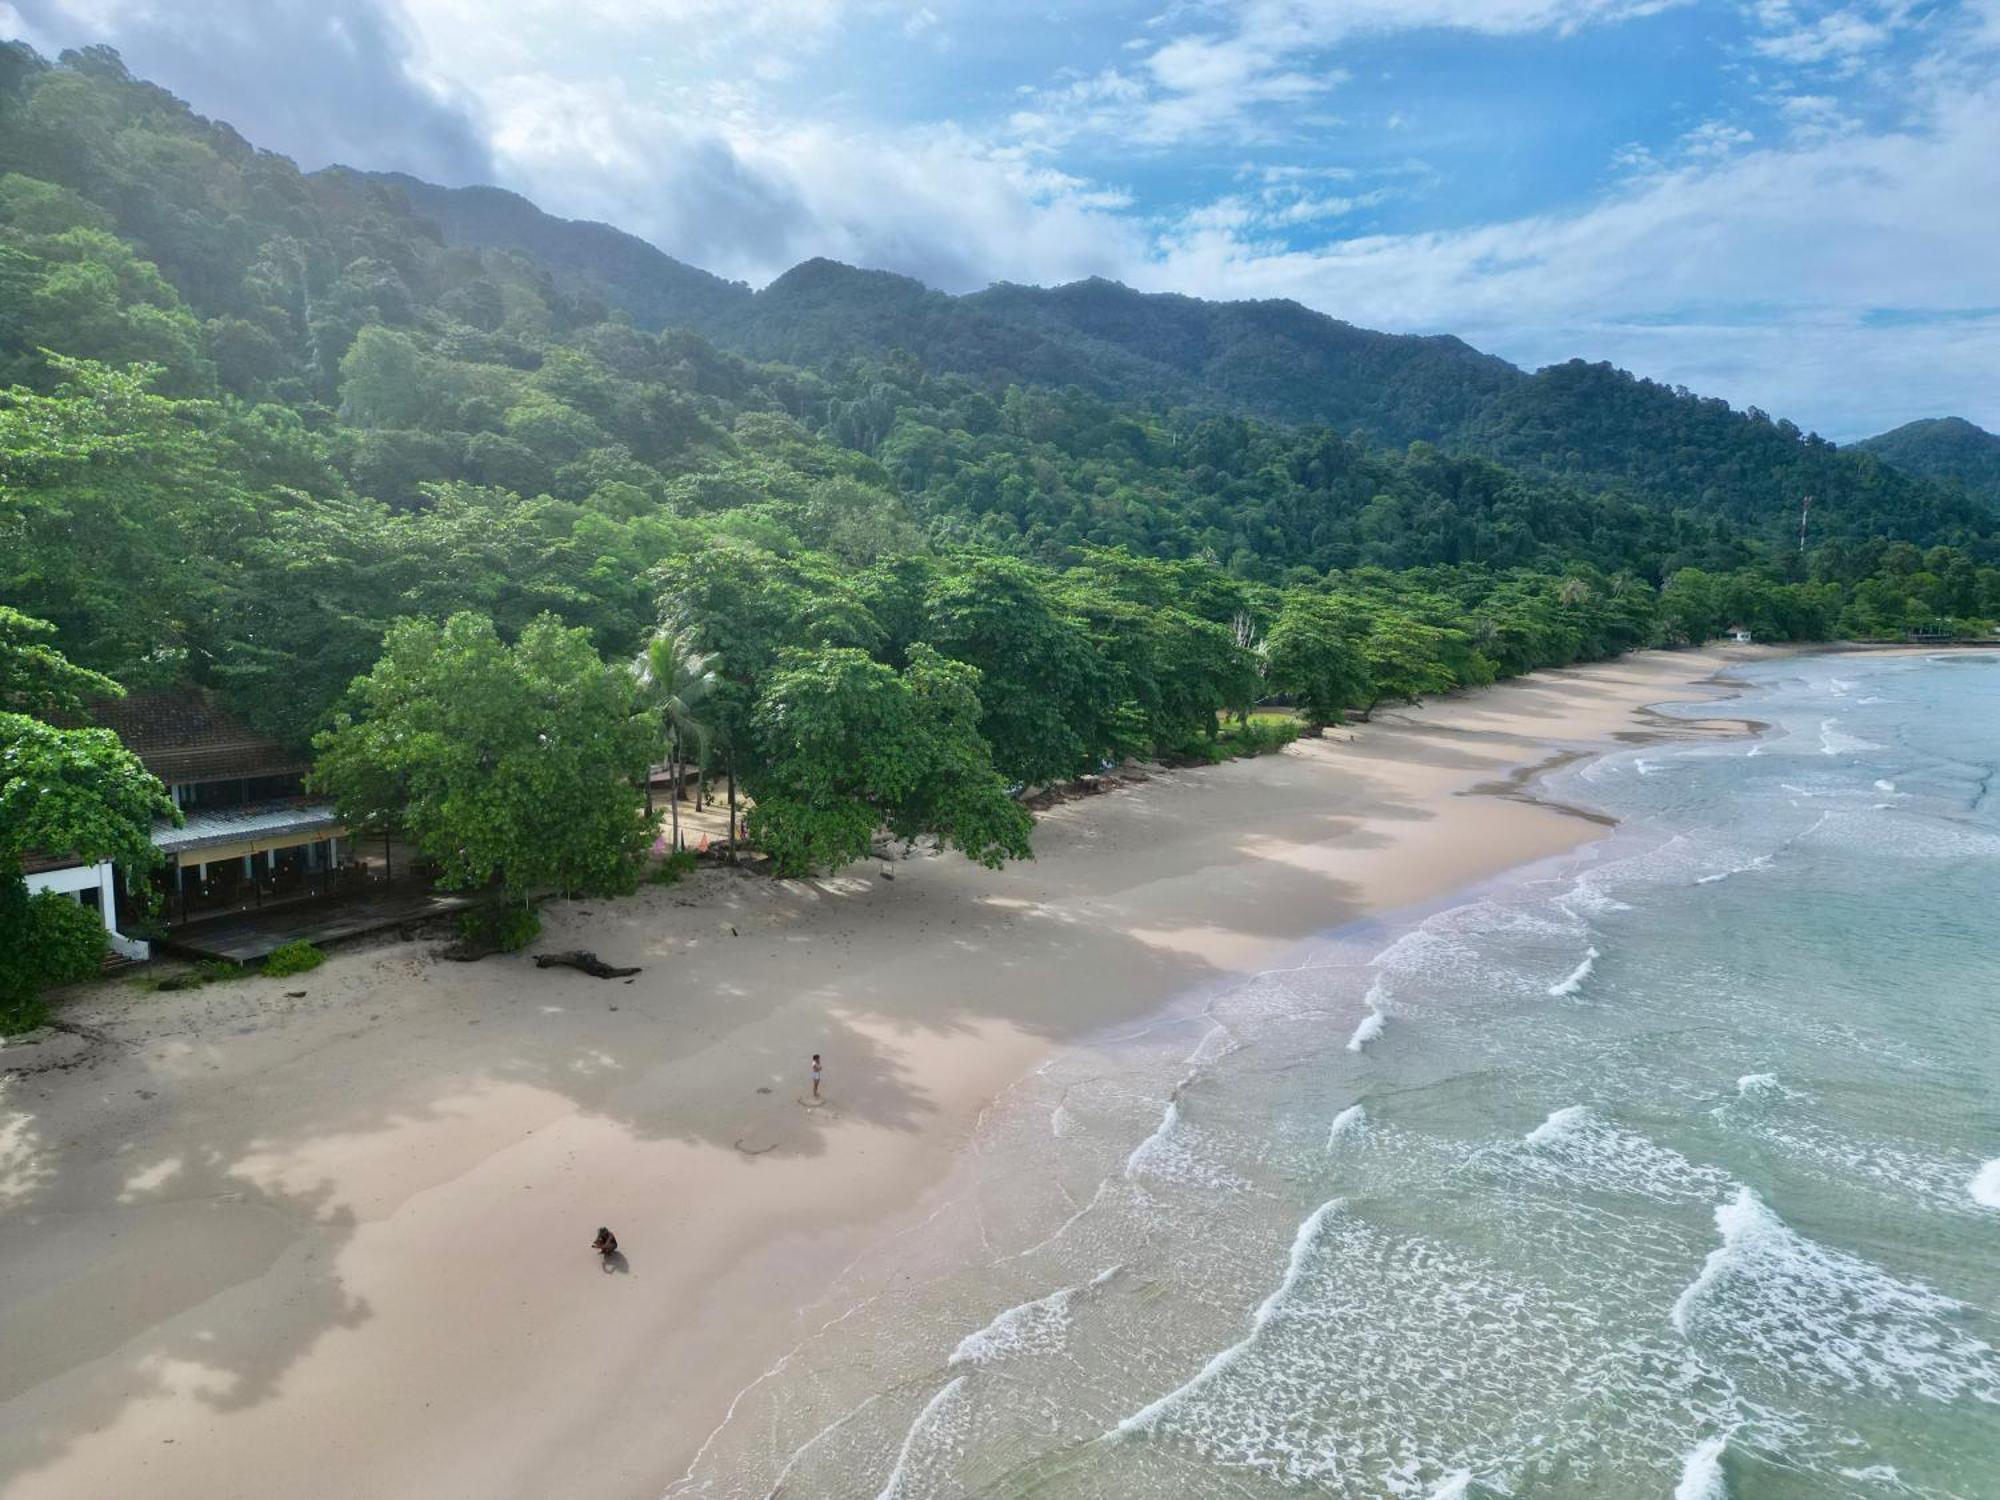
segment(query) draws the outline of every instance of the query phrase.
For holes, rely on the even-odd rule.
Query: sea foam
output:
[[[933,1492],[932,1480],[945,1478],[945,1472],[970,1425],[970,1403],[965,1390],[968,1376],[960,1375],[941,1388],[922,1409],[906,1433],[894,1464],[875,1500],[904,1500],[911,1496]]]
[[[1344,1199],[1332,1199],[1320,1206],[1298,1226],[1284,1273],[1278,1284],[1253,1313],[1247,1337],[1214,1355],[1193,1378],[1116,1424],[1115,1435],[1128,1436],[1151,1431],[1163,1417],[1222,1374],[1250,1350],[1274,1318],[1278,1316],[1304,1274],[1310,1255],[1326,1221],[1342,1207]]]
[[[1826,756],[1851,755],[1884,748],[1878,744],[1841,731],[1837,726],[1838,720],[1830,718],[1821,722],[1821,753]]]
[[[1665,1202],[1708,1199],[1731,1184],[1728,1176],[1604,1118],[1584,1105],[1557,1109],[1523,1138],[1521,1152],[1487,1158],[1493,1163],[1506,1162],[1505,1170],[1545,1178],[1556,1178],[1597,1191],[1630,1194]]]
[[[1726,1500],[1727,1490],[1720,1459],[1726,1446],[1726,1438],[1713,1437],[1703,1441],[1688,1455],[1673,1494],[1673,1500]]]
[[[1566,998],[1577,994],[1592,974],[1600,954],[1596,947],[1590,946],[1582,960],[1564,979],[1548,987],[1547,993],[1553,998]]]
[[[1820,1245],[1791,1229],[1748,1187],[1714,1210],[1721,1242],[1671,1308],[1671,1323],[1687,1340],[1741,1356],[1747,1374],[1848,1391],[1914,1391],[1943,1402],[1971,1398],[2000,1405],[2000,1354],[1958,1326],[1966,1305],[1918,1282],[1902,1280],[1858,1257]]]
[[[1071,1321],[1071,1308],[1080,1297],[1113,1279],[1123,1267],[1111,1267],[1083,1285],[1064,1288],[1039,1299],[1012,1307],[999,1314],[987,1326],[963,1338],[946,1363],[952,1366],[963,1364],[988,1365],[1016,1355],[1059,1351],[1064,1346]]]
[[[1968,1186],[1968,1192],[1974,1201],[1984,1207],[2000,1210],[2000,1157],[1986,1162],[1974,1176]]]
[[[1355,1104],[1340,1111],[1331,1122],[1327,1139],[1327,1149],[1333,1149],[1343,1138],[1360,1133],[1366,1126],[1366,1113],[1363,1105]]]

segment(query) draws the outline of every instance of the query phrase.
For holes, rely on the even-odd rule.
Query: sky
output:
[[[815,254],[905,273],[948,291],[1108,276],[1138,288],[1222,298],[1287,297],[1368,328],[1453,333],[1530,369],[1579,355],[1774,413],[1844,441],[1923,416],[1957,414],[2000,430],[2000,0],[1161,0],[1053,5],[1028,0],[0,0],[0,29],[44,50],[108,41],[135,71],[310,169],[333,163],[513,188],[555,214],[610,222],[715,273],[760,284]]]

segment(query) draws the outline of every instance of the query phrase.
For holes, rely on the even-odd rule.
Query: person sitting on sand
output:
[[[607,1257],[615,1253],[619,1247],[616,1236],[606,1227],[600,1227],[591,1245],[592,1249]]]

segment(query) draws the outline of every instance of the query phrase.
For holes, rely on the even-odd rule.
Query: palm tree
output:
[[[682,848],[678,811],[685,751],[692,750],[698,755],[704,755],[712,730],[700,710],[717,681],[711,666],[712,656],[696,649],[692,632],[665,624],[654,631],[630,667],[651,709],[659,714],[664,738],[668,745],[672,779],[671,810],[671,849],[677,852]],[[650,775],[647,806],[651,810]]]

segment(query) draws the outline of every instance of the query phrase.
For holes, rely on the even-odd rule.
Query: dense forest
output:
[[[863,853],[879,832],[931,836],[990,862],[1026,853],[1026,820],[1012,794],[1135,755],[1210,757],[1268,742],[1252,705],[1281,699],[1310,723],[1646,644],[1698,642],[1738,623],[1774,639],[1899,635],[1913,625],[1981,629],[2000,617],[1994,511],[1963,488],[1915,478],[1767,419],[1581,363],[1527,376],[1456,341],[1373,335],[1292,306],[1144,297],[1105,283],[947,298],[895,277],[811,262],[758,294],[682,266],[612,230],[549,219],[509,195],[453,193],[337,169],[306,175],[91,49],[51,63],[19,45],[0,50],[0,753],[66,755],[46,721],[91,695],[45,687],[57,667],[102,685],[201,684],[267,732],[319,748],[320,782],[356,819],[398,824],[447,856],[456,880],[513,892],[614,886],[652,835],[635,812],[639,770],[665,753],[700,757],[750,794],[750,835],[783,871],[823,868]],[[0,872],[66,836],[46,819],[0,829]],[[94,740],[78,781],[132,770]],[[456,789],[485,773],[476,838]],[[1796,547],[1798,506],[1814,496],[1812,546]]]
[[[1902,471],[1946,484],[1960,484],[1967,495],[1990,506],[2000,506],[2000,437],[1960,417],[1946,417],[1912,422],[1854,445]]]

